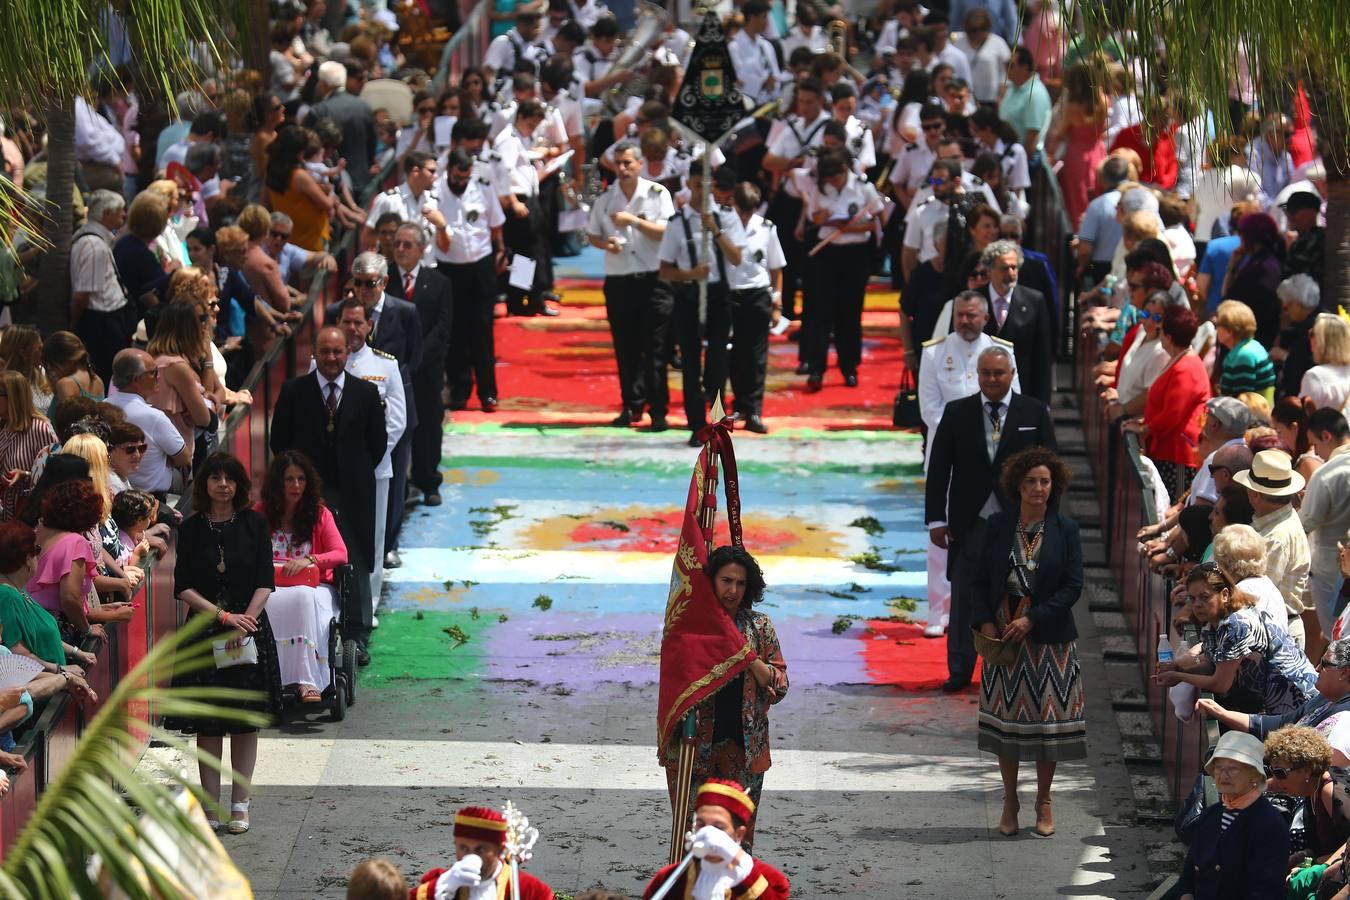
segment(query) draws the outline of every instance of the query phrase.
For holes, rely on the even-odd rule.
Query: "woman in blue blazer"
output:
[[[1083,587],[1082,554],[1078,524],[1054,511],[1071,477],[1067,468],[1052,450],[1033,446],[1009,458],[1000,477],[1004,493],[1011,501],[1009,509],[990,516],[985,526],[980,561],[973,588],[973,625],[986,637],[1010,643],[1016,654],[1008,661],[983,663],[979,720],[979,747],[998,756],[1004,792],[999,832],[1008,836],[1018,833],[1017,773],[1022,760],[1035,761],[1037,776],[1035,835],[1048,837],[1055,832],[1049,793],[1058,761],[1086,757],[1084,694],[1075,643],[1077,635],[1072,609]]]

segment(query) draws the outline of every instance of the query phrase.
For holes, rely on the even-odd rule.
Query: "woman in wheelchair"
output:
[[[322,500],[320,477],[311,462],[298,451],[285,451],[272,458],[257,508],[266,516],[271,534],[276,587],[267,607],[275,637],[282,685],[297,687],[302,703],[322,703],[322,690],[332,682],[328,653],[331,622],[337,616],[338,598],[333,585],[333,569],[348,562],[347,551],[333,516]]]

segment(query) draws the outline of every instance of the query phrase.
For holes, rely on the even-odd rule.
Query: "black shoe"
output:
[[[759,434],[767,434],[769,430],[766,425],[761,416],[757,414],[752,414],[746,419],[745,429],[751,432]]]
[[[688,441],[688,446],[693,447],[703,447],[703,442],[698,436],[697,432],[693,432]]]
[[[952,676],[941,686],[941,690],[946,693],[956,693],[962,691],[971,684],[971,676]]]
[[[555,303],[562,301],[561,295],[554,291],[547,291],[542,294],[541,297],[544,301],[551,301]]]
[[[481,404],[482,411],[486,413],[492,413],[496,411],[498,407],[498,400],[494,397],[483,398],[480,402]]]
[[[634,421],[630,413],[626,410],[608,423],[613,427],[631,427]]]
[[[358,667],[365,667],[369,665],[371,661],[370,655],[364,644],[357,644],[356,660]]]
[[[654,433],[665,432],[668,428],[668,423],[665,415],[652,414],[651,419],[650,431]]]
[[[467,401],[463,400],[453,400],[448,407],[451,411],[463,411],[467,409]]]
[[[550,317],[555,317],[560,315],[560,311],[555,307],[548,306],[547,304],[541,304],[534,314]]]
[[[805,388],[806,393],[814,393],[819,392],[822,388],[823,380],[823,376],[818,374],[813,374],[808,376]]]
[[[856,373],[847,373],[844,377],[844,382],[846,386],[852,388],[858,386],[858,378]]]
[[[795,374],[800,375],[805,375],[810,374],[810,365],[804,362],[800,362],[796,368]]]
[[[442,499],[439,493],[431,492],[425,494],[423,501],[423,505],[430,507],[438,506],[442,505]]]

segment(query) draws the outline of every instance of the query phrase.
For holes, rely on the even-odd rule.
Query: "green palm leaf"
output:
[[[171,875],[175,868],[212,857],[216,851],[211,840],[175,800],[178,790],[190,790],[208,807],[215,806],[184,773],[161,768],[157,781],[137,771],[143,737],[147,733],[186,753],[196,755],[193,748],[177,736],[140,718],[131,711],[149,709],[159,714],[206,716],[256,726],[266,723],[265,715],[219,705],[223,702],[256,699],[257,693],[221,688],[163,686],[150,681],[152,672],[195,671],[214,666],[210,640],[199,639],[210,621],[197,616],[174,635],[163,640],[117,686],[85,730],[68,765],[50,783],[0,869],[0,898],[95,898],[104,896],[87,875],[88,860],[96,854],[103,864],[102,874],[131,898],[172,897],[178,892]],[[169,835],[178,859],[162,855],[153,842],[143,840],[143,829],[154,827]],[[222,760],[205,754],[207,764],[224,772]]]

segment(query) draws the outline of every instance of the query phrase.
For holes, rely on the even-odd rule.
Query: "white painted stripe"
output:
[[[666,791],[666,781],[653,746],[454,741],[298,739],[262,737],[253,782],[254,786],[351,787],[477,787],[545,789]],[[953,742],[954,754],[896,754],[775,749],[766,785],[775,792],[967,792],[973,789],[995,790],[1000,780],[992,758]],[[1062,764],[1056,779],[1056,792],[1095,789],[1090,767],[1083,763]]]
[[[468,580],[482,584],[520,583],[529,584],[570,581],[615,584],[669,585],[672,568],[672,554],[664,553],[411,548],[400,551],[404,563],[391,577],[399,583]],[[897,589],[917,589],[927,586],[926,570],[890,573],[866,569],[845,559],[820,557],[757,555],[767,581],[774,585],[834,586],[854,582],[868,587],[881,586]]]

